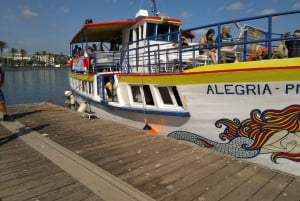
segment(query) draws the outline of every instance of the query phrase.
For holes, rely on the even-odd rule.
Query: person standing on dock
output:
[[[4,72],[1,67],[0,70],[0,110],[3,114],[3,121],[14,121],[14,118],[8,115],[6,108],[5,99],[4,94],[1,89],[3,84],[4,84],[5,76]]]

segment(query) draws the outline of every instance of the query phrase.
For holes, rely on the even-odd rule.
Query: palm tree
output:
[[[45,51],[43,51],[40,53],[43,57],[43,61],[42,62],[44,66],[46,63],[46,58],[47,52]]]
[[[16,48],[12,48],[11,47],[10,52],[12,56],[12,61],[14,61],[14,57],[17,52],[18,54],[18,50]]]
[[[22,66],[23,64],[23,59],[25,55],[26,57],[27,51],[24,49],[20,49],[21,56],[22,60]]]
[[[40,59],[40,54],[41,53],[37,52],[35,54],[38,61],[39,66],[41,66]]]
[[[7,46],[7,45],[4,41],[0,41],[0,46],[1,58],[1,62],[3,62],[3,49],[8,47]]]

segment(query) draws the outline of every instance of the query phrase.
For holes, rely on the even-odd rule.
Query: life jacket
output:
[[[261,60],[260,56],[261,56],[268,52],[268,47],[264,47],[257,50],[257,51],[250,55],[247,59],[247,61],[250,61]]]

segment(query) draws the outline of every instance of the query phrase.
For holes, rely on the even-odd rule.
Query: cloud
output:
[[[300,2],[298,2],[294,4],[293,7],[295,9],[300,9]]]
[[[243,4],[240,2],[236,2],[232,4],[231,4],[225,8],[228,10],[241,10],[243,8]]]
[[[22,17],[29,18],[30,18],[38,16],[38,14],[32,11],[28,8],[21,8],[21,13]]]
[[[192,15],[188,12],[184,11],[181,13],[181,17],[184,18],[190,18],[191,16]]]
[[[60,10],[61,12],[65,13],[69,13],[70,11],[70,9],[66,7],[62,6],[61,5]]]
[[[107,2],[105,3],[111,4],[109,3],[117,4],[118,2],[118,0],[105,0]]]
[[[276,13],[276,10],[274,9],[265,9],[261,11],[257,14],[263,15],[266,15]]]

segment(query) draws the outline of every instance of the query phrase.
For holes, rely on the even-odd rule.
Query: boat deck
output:
[[[93,119],[83,118],[80,113],[47,103],[35,103],[37,104],[12,105],[8,107],[9,112],[18,120],[14,122],[0,122],[0,201],[41,200],[45,201],[62,200],[81,200],[90,201],[113,200],[175,200],[186,201],[190,200],[207,201],[222,200],[255,201],[260,200],[271,201],[299,201],[300,195],[299,187],[300,181],[298,177],[269,169],[249,162],[232,158],[210,150],[201,148],[172,139],[149,134],[145,131],[118,124],[104,119]]]

